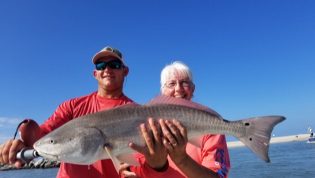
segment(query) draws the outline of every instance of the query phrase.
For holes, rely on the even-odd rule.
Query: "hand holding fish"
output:
[[[186,147],[188,140],[187,133],[187,129],[178,121],[174,119],[170,121],[171,120],[166,120],[160,119],[159,121],[164,137],[163,143],[166,148],[168,152],[170,157],[176,165],[181,164],[188,156],[186,152]]]
[[[162,131],[165,138],[163,141],[164,146],[166,147],[169,155],[172,160],[180,170],[182,170],[184,174],[188,177],[196,177],[203,178],[218,177],[218,174],[194,161],[186,152],[186,148],[188,141],[187,129],[180,122],[175,119],[171,120],[164,120],[162,118],[159,122],[161,126]]]
[[[162,136],[162,134],[157,123],[152,120],[154,119],[150,118],[148,120],[148,124],[150,128],[146,128],[145,124],[141,124],[140,127],[141,134],[146,144],[145,146],[140,146],[132,142],[129,146],[134,150],[144,155],[146,159],[146,163],[152,168],[158,170],[164,167],[167,163],[167,151],[163,144],[161,134]]]

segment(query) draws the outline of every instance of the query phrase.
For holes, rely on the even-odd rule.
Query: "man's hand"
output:
[[[16,166],[14,167],[20,168],[22,167],[24,163],[20,160],[16,159],[16,156],[19,151],[23,148],[25,148],[25,146],[23,142],[20,140],[18,139],[12,140],[13,139],[9,140],[5,143],[0,146],[0,163],[5,164],[13,164]]]
[[[143,138],[146,144],[146,146],[140,146],[133,143],[130,143],[130,147],[136,151],[144,155],[146,160],[146,163],[152,168],[156,170],[160,170],[160,169],[164,168],[167,163],[167,151],[163,144],[162,140],[162,133],[159,127],[159,123],[154,122],[152,118],[149,118],[148,121],[149,129],[147,128],[145,124],[141,124],[140,127],[140,131]]]
[[[134,172],[131,172],[130,168],[129,170],[130,165],[126,163],[121,163],[119,169],[119,174],[121,175],[125,178],[138,178]]]

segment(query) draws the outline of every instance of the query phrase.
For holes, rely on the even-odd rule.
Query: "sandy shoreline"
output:
[[[296,135],[285,136],[279,137],[272,137],[270,141],[271,144],[278,143],[290,142],[295,141],[307,141],[307,138],[308,140],[310,134],[298,134]],[[232,142],[227,142],[227,146],[230,148],[237,147],[245,146],[244,145],[242,142],[238,141],[230,141]]]

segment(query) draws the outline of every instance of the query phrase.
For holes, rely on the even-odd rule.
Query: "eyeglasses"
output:
[[[166,87],[170,89],[174,89],[175,88],[177,84],[182,87],[186,88],[191,87],[192,83],[191,81],[183,80],[176,80],[178,81],[172,80],[174,81],[170,81],[165,84]]]
[[[112,60],[108,62],[103,61],[95,64],[96,71],[97,70],[105,70],[107,66],[108,67],[111,69],[120,69],[124,67],[124,66],[121,61],[116,59],[117,60]]]

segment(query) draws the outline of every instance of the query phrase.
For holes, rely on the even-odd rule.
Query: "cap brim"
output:
[[[112,52],[108,51],[103,51],[98,53],[93,57],[92,61],[95,65],[97,61],[101,59],[113,58],[118,59],[122,62],[124,63],[124,62],[119,56]]]

